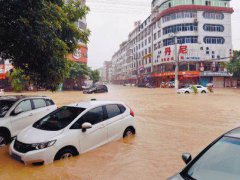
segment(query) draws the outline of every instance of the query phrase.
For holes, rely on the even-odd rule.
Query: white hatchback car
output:
[[[27,96],[5,96],[0,98],[0,146],[3,146],[10,142],[13,137],[17,136],[18,133],[22,130],[28,126],[32,124],[44,116],[48,114],[57,109],[57,107],[51,99],[47,97],[43,97],[37,96],[39,97]]]
[[[62,107],[46,116],[27,128],[23,130],[11,144],[10,146],[9,153],[13,158],[26,164],[31,164],[38,165],[51,163],[55,160],[63,159],[78,155],[96,148],[109,142],[115,140],[132,135],[136,133],[136,128],[133,111],[123,103],[119,102],[97,101],[91,101],[89,102],[82,102]]]
[[[177,91],[178,94],[187,94],[194,93],[194,91],[192,87],[193,86],[188,86],[190,87],[182,88],[178,90]],[[209,92],[209,91],[206,87],[199,85],[194,85],[194,87],[196,87],[198,91],[198,93],[200,93],[204,94]]]

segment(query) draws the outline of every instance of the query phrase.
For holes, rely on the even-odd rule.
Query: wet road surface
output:
[[[144,89],[132,87],[115,86],[111,86],[108,94],[104,94],[84,95],[80,92],[69,92],[53,93],[47,92],[29,93],[32,94],[47,95],[53,98],[58,106],[93,98],[100,100],[121,100],[128,104],[134,111],[138,127],[136,136],[127,140],[122,140],[105,145],[97,149],[65,161],[54,162],[53,164],[41,166],[26,166],[11,159],[8,155],[8,147],[0,148],[0,179],[6,180],[11,179],[85,179],[102,179],[106,180],[115,179],[123,180],[138,179],[165,179],[182,169],[184,165],[181,159],[182,152],[191,152],[193,156],[217,137],[226,131],[240,125],[240,90],[230,89],[216,89],[214,94],[202,95],[178,95],[171,89]]]

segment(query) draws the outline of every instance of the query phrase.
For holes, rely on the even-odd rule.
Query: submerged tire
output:
[[[0,147],[6,146],[10,141],[10,138],[8,137],[6,137],[8,136],[3,133],[0,133]]]
[[[62,160],[70,158],[74,156],[78,155],[78,153],[76,151],[71,148],[65,148],[61,150],[55,155],[54,161],[55,160]]]
[[[129,127],[124,131],[123,138],[133,137],[131,136],[135,135],[135,129],[131,127]]]

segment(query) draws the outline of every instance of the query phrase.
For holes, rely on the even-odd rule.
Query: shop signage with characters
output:
[[[182,61],[187,60],[200,60],[200,57],[192,56],[190,55],[189,57],[188,50],[188,46],[186,45],[181,45],[180,47],[179,45],[178,54],[180,62],[182,59]],[[163,62],[174,62],[175,60],[175,54],[174,50],[171,49],[171,47],[166,47],[164,51],[164,57],[160,60]]]

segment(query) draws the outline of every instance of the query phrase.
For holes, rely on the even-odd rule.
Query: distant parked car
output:
[[[174,88],[175,86],[175,81],[170,81],[168,85],[169,88]]]
[[[178,94],[187,94],[194,93],[193,87],[191,86],[187,86],[189,87],[182,88],[178,90],[177,91]],[[209,92],[207,88],[203,86],[199,85],[193,85],[197,88],[199,94],[200,93],[204,93],[202,94],[207,93]]]
[[[95,86],[94,86],[90,88],[83,91],[84,94],[88,94],[99,93],[107,93],[108,91],[108,89],[106,85],[97,85]]]
[[[0,146],[3,146],[10,142],[13,137],[17,136],[19,132],[28,126],[32,124],[44,116],[48,114],[57,109],[57,107],[53,101],[49,98],[48,97],[16,96],[5,96],[0,98]]]
[[[235,180],[240,179],[240,128],[237,128],[223,135],[217,139],[207,147],[198,155],[192,160],[191,154],[185,152],[182,156],[183,161],[188,165],[180,172],[167,180]]]
[[[91,101],[89,102],[82,102],[62,107],[46,116],[27,128],[23,130],[11,144],[9,151],[10,154],[15,160],[20,161],[26,164],[33,164],[37,165],[50,163],[56,160],[60,160],[75,156],[94,149],[109,142],[126,137],[130,137],[136,133],[136,128],[133,111],[122,102],[98,101]]]

